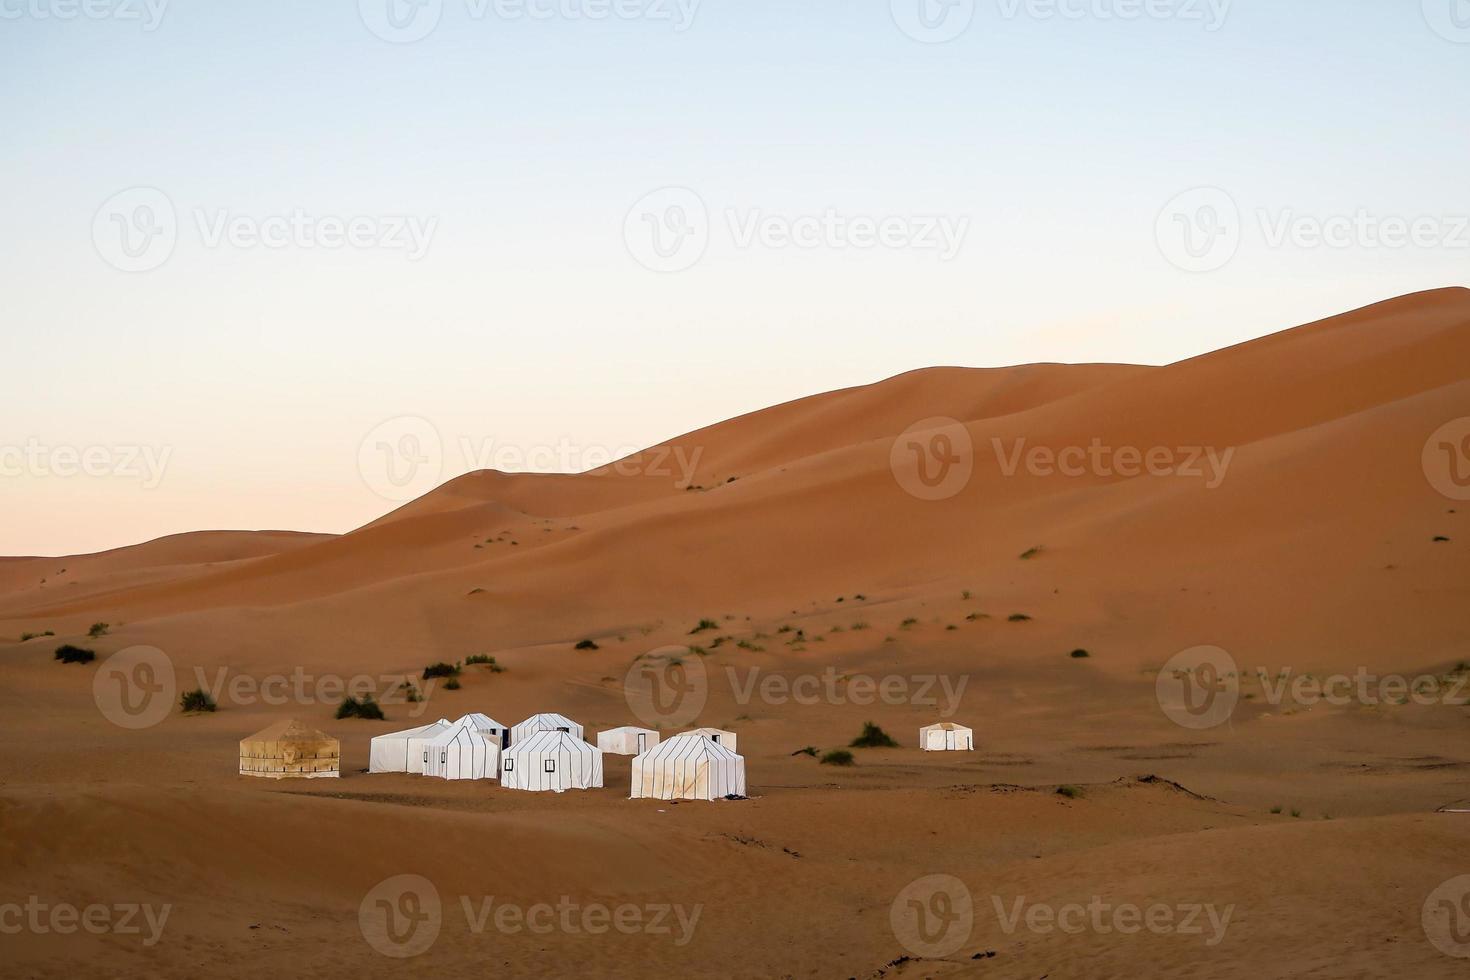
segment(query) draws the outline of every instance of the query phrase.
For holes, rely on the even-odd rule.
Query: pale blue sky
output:
[[[997,365],[1039,360],[1168,362],[1403,292],[1470,281],[1470,231],[1458,231],[1470,145],[1463,107],[1470,55],[1470,4],[1448,0],[1235,0],[1212,31],[1190,14],[1213,16],[1205,0],[1157,0],[1166,18],[1104,19],[1140,0],[1061,0],[1081,17],[1040,16],[1049,6],[978,1],[970,27],[945,44],[920,43],[900,30],[889,0],[704,0],[685,31],[664,20],[500,17],[476,0],[444,0],[436,29],[415,43],[389,43],[371,32],[355,0],[171,0],[154,30],[122,17],[57,19],[71,0],[0,0],[0,106],[6,382],[0,400],[0,554],[88,551],[202,526],[347,530],[392,507],[359,472],[359,443],[386,418],[425,417],[444,440],[443,479],[469,468],[461,445],[580,446],[571,462],[653,441],[772,403],[934,364]],[[731,221],[822,215],[969,222],[953,259],[920,248],[742,248]],[[298,211],[314,218],[432,221],[424,257],[411,261],[402,249],[208,245],[208,225],[222,215],[253,223]],[[624,237],[625,216],[650,191],[688,187],[709,212],[709,245],[697,265],[674,273],[645,269]],[[1185,271],[1156,234],[1156,218],[1182,191],[1220,187],[1240,211],[1238,252],[1208,272]],[[166,262],[142,272],[118,271],[93,229],[103,203],[138,186],[162,191],[177,217],[177,242]],[[1273,246],[1268,232],[1285,214],[1318,223],[1362,211],[1374,219],[1432,219],[1436,244],[1398,248]],[[159,483],[124,474],[62,476],[2,448],[32,446],[48,460],[57,448],[148,446],[171,453]],[[146,12],[143,0],[88,0],[103,11]],[[619,0],[657,15],[663,2]]]

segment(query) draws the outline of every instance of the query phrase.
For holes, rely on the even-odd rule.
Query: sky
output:
[[[348,530],[471,468],[574,472],[695,428],[783,401],[934,365],[996,366],[1037,361],[1167,363],[1411,291],[1470,282],[1470,132],[1462,111],[1470,67],[1470,0],[313,0],[0,0],[0,171],[4,381],[0,388],[0,555],[79,554],[200,528]]]

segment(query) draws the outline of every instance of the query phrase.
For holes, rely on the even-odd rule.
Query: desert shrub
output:
[[[854,758],[851,752],[845,749],[836,749],[828,752],[821,756],[820,763],[825,765],[846,766],[852,766],[854,763]]]
[[[707,618],[702,618],[694,629],[691,630],[689,635],[694,635],[707,630],[719,629],[719,624],[715,620]]]
[[[979,612],[974,612],[966,615],[966,620],[972,622],[990,619],[990,615]]]
[[[111,625],[105,622],[96,622],[89,627],[88,636],[94,638],[102,636],[107,634]]]
[[[850,747],[897,747],[899,743],[879,727],[870,721],[864,723],[862,733],[850,743]]]
[[[364,694],[360,700],[349,696],[344,699],[337,710],[335,717],[338,719],[357,718],[372,720],[384,720],[384,715],[381,708],[370,694]]]
[[[778,628],[777,632],[782,634],[792,632],[793,627],[788,624],[784,624]]]
[[[590,639],[583,639],[575,645],[575,650],[596,650],[600,649],[597,643]]]
[[[23,643],[35,638],[52,637],[55,635],[54,631],[47,630],[41,633],[25,632],[21,634],[20,641]]]
[[[461,671],[459,664],[451,664],[443,662],[439,662],[423,668],[422,676],[425,680],[438,677],[456,677]]]
[[[1069,799],[1078,799],[1083,795],[1082,791],[1079,787],[1071,785],[1063,785],[1058,787],[1057,794]]]
[[[863,594],[859,593],[854,595],[854,601],[865,601],[867,597]]]
[[[1008,622],[1022,622],[1031,621],[1032,617],[1027,614],[1021,613],[1013,613],[1008,618]]]
[[[1446,536],[1441,535],[1439,536],[1435,536],[1433,540],[1434,543],[1447,543],[1452,542],[1450,538]]]
[[[180,708],[184,713],[201,712],[213,712],[217,711],[217,705],[211,696],[201,688],[183,693],[180,699]]]
[[[970,600],[972,596],[972,592],[969,590],[963,590],[961,594],[962,596],[962,600]]]
[[[901,621],[900,628],[906,629],[918,624],[917,618],[908,618]]]
[[[1043,549],[1039,546],[1033,547],[1022,553],[1019,557],[1023,560],[1028,560],[1040,554]]]
[[[466,665],[486,665],[495,663],[495,658],[486,654],[469,655],[465,660]]]
[[[818,751],[816,747],[812,746],[806,746],[792,753],[792,756],[805,755],[812,757],[817,757]]]
[[[451,676],[444,682],[444,690],[456,691],[461,689],[461,684],[457,676]]]
[[[1082,659],[1089,658],[1090,654],[1087,650],[1078,648],[1080,649],[1075,649],[1070,653],[1070,657],[1074,659]]]
[[[56,648],[53,658],[63,663],[87,663],[95,660],[95,652],[91,650],[77,647],[69,644]]]
[[[946,631],[954,631],[958,630],[958,625],[950,624],[945,627]]]
[[[850,629],[854,631],[862,631],[870,628],[870,624],[864,621],[860,621],[852,624]]]
[[[1283,811],[1283,807],[1278,805],[1271,808],[1270,813],[1274,815],[1280,815]]]
[[[1289,814],[1294,818],[1299,818],[1302,816],[1302,812],[1298,809],[1292,809]]]

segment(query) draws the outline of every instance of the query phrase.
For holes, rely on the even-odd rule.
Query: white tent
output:
[[[468,716],[425,744],[424,774],[452,780],[465,779],[496,779],[499,772],[500,750],[496,735],[493,731],[477,729]]]
[[[461,723],[468,723],[473,730],[492,735],[500,746],[505,746],[509,732],[509,728],[496,720],[482,713],[469,713],[456,720],[456,724]]]
[[[585,789],[603,786],[603,760],[601,751],[569,733],[558,731],[541,731],[513,740],[512,747],[501,754],[501,785],[508,789],[562,792],[569,789]]]
[[[659,744],[660,736],[657,731],[633,726],[625,726],[601,732],[597,734],[597,747],[604,752],[623,755],[639,755]]]
[[[973,733],[970,728],[953,723],[944,722],[920,728],[919,737],[920,748],[926,751],[973,751]]]
[[[563,715],[552,713],[535,714],[512,727],[510,737],[512,745],[521,740],[541,731],[558,731],[572,734],[578,741],[583,739],[583,727]]]
[[[448,729],[451,723],[443,718],[434,723],[416,728],[377,736],[370,740],[370,758],[369,773],[391,772],[422,772],[422,760],[421,741],[430,739]],[[416,739],[420,740],[420,745],[414,747],[409,744]]]
[[[699,735],[719,744],[733,752],[737,752],[737,738],[736,733],[715,728],[707,727],[692,730],[681,734],[686,735]]]
[[[632,798],[647,797],[669,800],[719,800],[731,795],[746,796],[745,759],[720,743],[697,734],[685,734],[672,737],[634,759],[632,765]]]

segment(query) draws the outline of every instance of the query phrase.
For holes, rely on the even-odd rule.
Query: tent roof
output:
[[[608,734],[629,732],[634,733],[659,734],[656,730],[634,726],[620,726],[615,728],[603,730],[600,734]]]
[[[706,737],[711,734],[732,735],[737,735],[732,731],[711,727],[702,727],[678,734],[683,735],[696,735]]]
[[[973,730],[968,727],[950,722],[941,722],[923,727],[921,731],[939,730],[952,731],[963,731],[970,732]]]
[[[374,738],[407,738],[426,735],[437,734],[433,729],[438,729],[442,730],[441,726],[445,728],[453,724],[444,718],[429,724],[415,728],[379,735]]]
[[[261,741],[325,741],[336,742],[336,739],[294,718],[273,724],[240,741],[243,743]]]
[[[683,733],[662,741],[639,756],[638,761],[642,762],[661,761],[665,759],[699,757],[738,760],[742,757],[724,745],[698,733]]]
[[[513,743],[510,749],[504,750],[504,754],[514,757],[523,754],[532,754],[557,751],[564,749],[575,752],[585,751],[590,752],[602,752],[593,746],[569,733],[551,730],[537,732]]]
[[[520,727],[530,724],[550,725],[554,728],[563,726],[582,727],[564,715],[557,713],[538,713],[530,716],[514,727]]]
[[[464,715],[457,719],[455,724],[469,724],[476,729],[503,729],[509,727],[482,713],[472,712]]]

